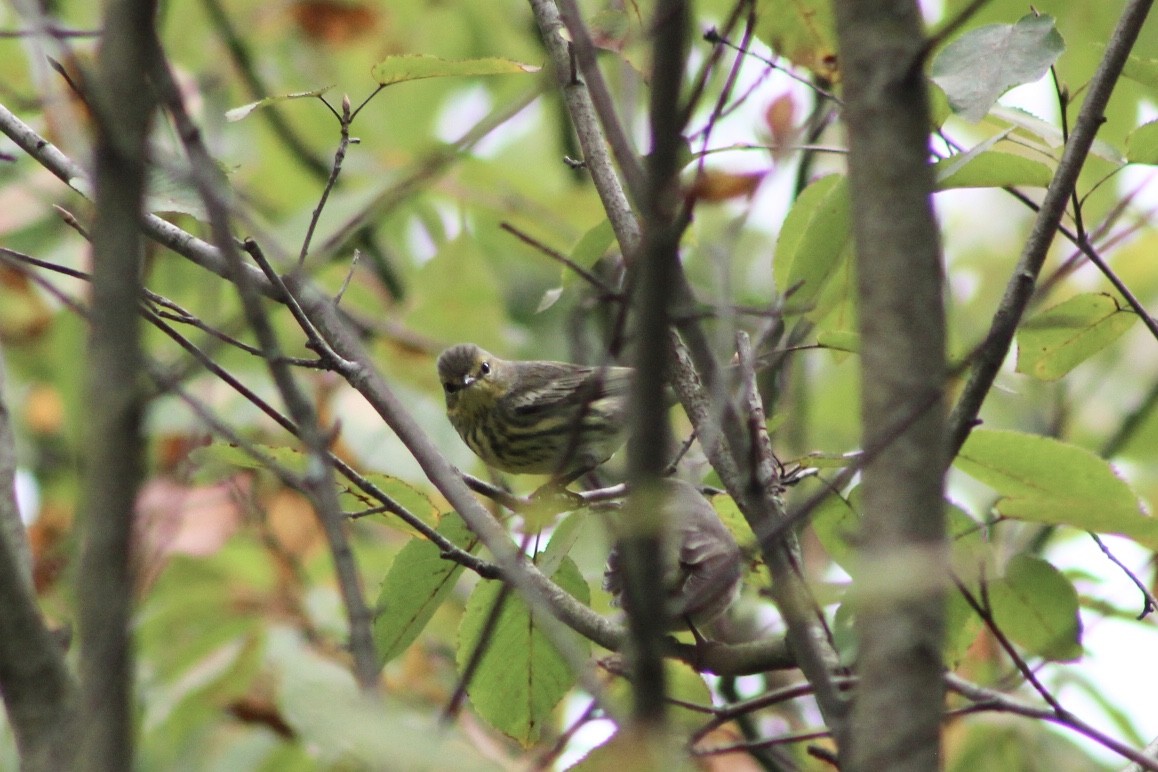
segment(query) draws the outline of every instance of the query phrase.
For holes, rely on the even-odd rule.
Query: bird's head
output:
[[[448,410],[454,410],[462,401],[468,404],[496,399],[501,391],[501,377],[504,362],[474,344],[464,343],[447,348],[438,358],[437,369],[440,381],[444,390]]]

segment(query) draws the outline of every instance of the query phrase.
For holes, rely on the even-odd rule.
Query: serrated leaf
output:
[[[988,598],[995,625],[1014,642],[1033,654],[1055,661],[1073,661],[1081,656],[1081,627],[1076,590],[1066,577],[1049,563],[1039,558],[1022,554],[1012,558],[1002,578],[988,584]]]
[[[1134,130],[1128,135],[1126,143],[1126,160],[1132,163],[1151,165],[1158,165],[1158,120],[1146,123]]]
[[[1019,135],[1042,141],[1046,146],[1040,149],[1045,153],[1049,149],[1060,149],[1065,143],[1065,137],[1060,128],[1045,120],[1019,107],[1013,107],[997,104],[989,112],[988,118],[997,122],[1014,126]],[[1090,154],[1117,165],[1125,164],[1125,157],[1116,147],[1100,139],[1095,139],[1090,150]]]
[[[384,664],[403,652],[417,637],[452,590],[462,570],[462,566],[442,556],[439,547],[426,539],[416,538],[403,547],[395,558],[383,582],[375,608],[373,635],[380,662]],[[454,544],[468,551],[474,551],[478,541],[455,512],[444,517],[437,530]]]
[[[1158,521],[1145,513],[1137,496],[1106,461],[1085,449],[1050,438],[1010,431],[977,429],[971,434],[954,463],[965,473],[996,490],[1000,497],[996,505],[997,511],[1005,517],[1041,523],[1065,525],[1101,533],[1118,533],[1151,548],[1158,548]]]
[[[1013,87],[1036,81],[1045,74],[1066,47],[1051,16],[1028,14],[1013,24],[997,24],[980,27],[963,34],[946,46],[935,59],[931,68],[931,79],[944,90],[953,109],[965,119],[974,122],[981,120],[1001,95]]]
[[[527,747],[537,742],[553,709],[576,681],[576,676],[563,658],[540,631],[529,608],[516,593],[509,593],[485,644],[486,648],[468,687],[468,694],[478,714],[493,727]],[[472,657],[479,644],[484,627],[501,590],[500,582],[481,582],[471,595],[459,629],[457,660],[460,671]],[[589,603],[589,589],[572,560],[564,559],[552,578],[560,587],[584,603]],[[589,651],[589,642],[574,635],[574,645],[581,651]]]
[[[786,217],[777,241],[773,268],[776,285],[781,292],[792,292],[787,305],[798,312],[820,314],[822,309],[812,309],[822,289],[851,251],[850,224],[847,178],[842,175],[829,175],[811,184],[801,193]]]
[[[1023,324],[1018,333],[1017,371],[1048,381],[1060,379],[1074,368],[1112,343],[1128,330],[1137,319],[1135,314],[1122,308],[1116,299],[1106,293],[1087,293],[1073,297],[1038,314]]]
[[[283,101],[319,96],[334,87],[333,84],[307,91],[267,97],[229,110],[225,115],[227,121],[234,122],[242,120],[258,109]]]
[[[440,511],[425,492],[404,480],[395,476],[379,473],[363,473],[363,477],[380,491],[426,524],[433,526],[439,522]],[[359,510],[379,507],[381,502],[358,489],[348,486],[340,491],[339,500],[344,510],[355,512]],[[420,535],[402,520],[389,511],[374,515],[375,521],[416,536]]]
[[[190,458],[197,466],[215,464],[233,468],[263,470],[268,468],[268,462],[272,461],[297,474],[304,473],[308,457],[300,449],[283,446],[277,446],[255,443],[250,446],[267,458],[257,458],[247,450],[236,444],[223,442],[213,442],[206,446],[195,448],[190,454]]]
[[[407,54],[388,57],[374,65],[371,76],[382,86],[421,79],[456,76],[483,76],[507,74],[534,73],[540,71],[540,67],[497,57],[489,57],[461,60],[449,60],[423,54]]]

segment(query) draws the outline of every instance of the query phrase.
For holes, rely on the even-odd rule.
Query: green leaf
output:
[[[461,60],[449,60],[423,54],[408,54],[388,57],[375,65],[372,70],[372,76],[381,86],[421,79],[454,76],[484,76],[506,74],[533,73],[539,71],[540,67],[497,57],[489,57]]]
[[[955,668],[966,656],[968,650],[977,637],[984,624],[961,594],[954,589],[950,589],[945,596],[945,637],[943,647],[944,663],[950,668]]]
[[[859,352],[860,338],[858,333],[847,330],[827,330],[819,333],[817,337],[817,342],[820,347],[836,351],[851,353]]]
[[[849,573],[853,571],[854,551],[853,541],[859,530],[860,525],[859,498],[859,487],[852,490],[847,499],[835,493],[825,498],[817,508],[812,520],[813,529],[819,541],[832,560]]]
[[[443,557],[435,543],[416,537],[404,547],[395,558],[383,582],[376,605],[373,635],[380,662],[385,663],[402,653],[417,637],[452,590],[463,567]],[[444,517],[437,530],[453,543],[468,551],[474,551],[478,541],[455,512]]]
[[[679,701],[670,704],[667,718],[670,728],[685,738],[703,726],[704,713],[684,706],[684,704],[708,707],[712,706],[712,694],[703,676],[687,663],[666,658],[663,663],[668,699]],[[611,706],[617,707],[621,715],[631,714],[633,691],[630,679],[618,678],[610,684],[605,695]],[[614,765],[607,767],[595,767],[599,769],[633,769],[637,767]]]
[[[828,453],[817,451],[813,451],[794,459],[795,463],[805,467],[815,467],[821,469],[836,469],[845,468],[858,462],[862,454],[861,451],[853,451],[845,453]]]
[[[459,631],[457,658],[460,671],[474,655],[481,642],[485,649],[467,692],[478,714],[491,725],[527,747],[537,742],[553,709],[575,682],[576,678],[567,663],[541,632],[525,602],[514,592],[507,594],[497,621],[486,640],[480,640],[486,623],[503,587],[499,582],[487,581],[479,584],[470,597]],[[584,603],[589,603],[589,590],[573,561],[565,558],[553,578],[560,587]],[[572,644],[581,651],[589,650],[589,643],[575,635]]]
[[[271,461],[296,474],[301,474],[305,472],[308,456],[297,448],[256,443],[249,446],[266,458],[259,458],[237,444],[224,442],[213,442],[208,445],[196,448],[190,454],[190,458],[197,467],[205,467],[211,472],[216,468],[265,470]]]
[[[610,220],[605,218],[599,223],[584,233],[577,242],[571,252],[570,259],[576,264],[585,268],[592,268],[611,246],[615,238],[615,234]],[[566,284],[568,275],[574,277],[574,272],[569,269],[564,268],[564,284]]]
[[[225,116],[227,121],[234,122],[242,120],[258,109],[280,102],[296,99],[316,97],[333,88],[333,84],[308,91],[287,94],[267,97],[232,109],[226,112]]]
[[[551,532],[546,548],[537,556],[535,562],[541,572],[548,577],[552,577],[588,530],[593,526],[598,529],[602,527],[598,522],[598,518],[592,516],[590,510],[580,509],[565,516]]]
[[[1002,578],[989,584],[988,597],[995,624],[1010,639],[1033,654],[1055,661],[1073,661],[1081,656],[1081,623],[1078,613],[1078,598],[1076,590],[1066,577],[1049,563],[1037,557],[1021,554],[1012,558]]]
[[[505,347],[503,333],[508,323],[500,280],[475,240],[464,234],[442,246],[438,253],[417,271],[410,288],[415,303],[406,317],[406,323],[432,338],[449,342],[468,340],[493,351],[500,351]]]
[[[989,112],[988,119],[1000,125],[1008,125],[1015,128],[1015,135],[1032,140],[1040,140],[1045,146],[1038,148],[1042,153],[1050,154],[1051,150],[1059,150],[1065,143],[1066,138],[1059,127],[1021,108],[997,104]],[[1125,164],[1125,157],[1116,147],[1100,139],[1095,139],[1090,150],[1090,154],[1116,165]]]
[[[961,470],[997,491],[1000,496],[995,509],[1005,517],[1041,523],[1065,525],[1096,532],[1115,533],[1129,537],[1150,548],[1158,548],[1158,521],[1144,513],[1137,496],[1106,461],[1087,450],[1050,438],[1010,431],[978,429],[972,433],[954,463]]]
[[[733,498],[728,495],[719,495],[710,497],[710,502],[722,521],[731,533],[739,545],[744,548],[753,547],[757,544],[757,539],[746,519]]]
[[[760,21],[757,33],[761,39],[767,41],[775,53],[829,81],[839,81],[839,76],[834,17],[830,0],[762,0],[758,5],[757,17]]]
[[[934,166],[937,190],[968,188],[996,188],[1016,186],[1047,187],[1052,179],[1053,171],[1046,164],[1017,155],[998,151],[984,151],[967,159],[964,163],[953,166],[949,164],[961,156],[956,156],[937,162]]]
[[[951,107],[966,120],[976,122],[982,119],[1000,96],[1013,87],[1036,81],[1045,74],[1065,48],[1063,39],[1056,29],[1054,20],[1051,16],[1028,14],[1013,24],[997,24],[980,27],[963,34],[945,47],[932,63],[931,78],[948,96]]]
[[[788,305],[799,313],[821,312],[812,308],[824,286],[851,251],[849,206],[847,178],[842,175],[829,175],[809,185],[800,195],[786,217],[776,245],[773,269],[776,285],[781,292],[791,292]]]
[[[1126,157],[1129,162],[1150,165],[1158,165],[1158,121],[1151,121],[1140,126],[1128,135],[1126,143]]]
[[[439,522],[440,511],[424,492],[406,481],[392,475],[372,473],[363,473],[364,479],[384,494],[428,525],[434,525]],[[352,512],[379,507],[381,502],[351,485],[346,485],[340,492],[339,500],[344,510]],[[420,535],[402,520],[389,511],[374,515],[376,521],[415,536]]]
[[[346,666],[313,651],[298,632],[282,627],[270,634],[267,668],[272,671],[278,714],[294,731],[296,738],[310,750],[314,769],[422,769],[454,769],[458,772],[471,772],[496,769],[494,764],[472,748],[464,733],[454,726],[440,727],[436,716],[412,707],[396,695],[388,694],[371,696],[359,691]]]
[[[1045,729],[1036,721],[1010,721],[1008,716],[996,713],[987,715],[979,715],[968,721],[958,723],[959,732],[954,734],[952,759],[947,772],[974,772],[978,770],[1032,770],[1036,772],[1068,770],[1067,772],[1114,769],[1113,765],[1091,755],[1088,749],[1072,741],[1069,736]]]
[[[1036,315],[1023,324],[1017,335],[1018,348],[1017,371],[1048,381],[1056,380],[1115,341],[1134,324],[1138,317],[1128,310],[1123,310],[1115,298],[1105,293],[1086,293],[1071,298]]]
[[[1123,75],[1135,81],[1151,88],[1158,89],[1158,59],[1142,58],[1132,54],[1127,59],[1123,69]],[[1104,51],[1104,44],[1094,44]]]

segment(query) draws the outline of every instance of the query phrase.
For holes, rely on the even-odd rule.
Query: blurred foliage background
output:
[[[467,712],[451,730],[435,725],[456,686],[456,632],[475,581],[460,580],[414,645],[386,666],[384,705],[363,704],[344,665],[345,622],[322,536],[304,499],[215,441],[181,402],[162,395],[149,411],[150,475],[138,508],[140,769],[489,768],[545,763],[599,741],[559,737],[579,698],[551,711],[540,735],[514,742]],[[362,329],[382,371],[439,447],[464,471],[487,474],[447,424],[433,361],[443,346],[469,339],[504,357],[601,362],[613,312],[591,287],[510,231],[522,232],[608,277],[619,265],[603,209],[586,175],[561,160],[579,157],[553,80],[545,69],[537,74],[420,80],[380,92],[358,115],[338,184],[325,206],[307,263],[315,282],[335,293],[353,271],[341,306]],[[391,2],[196,0],[162,4],[161,37],[208,146],[235,187],[236,234],[252,236],[283,267],[296,259],[339,141],[337,120],[316,98],[287,99],[231,122],[226,111],[257,99],[323,88],[332,105],[347,94],[356,106],[376,88],[370,68],[390,55],[421,53],[455,59],[496,56],[543,66],[545,54],[526,3],[395,0]],[[731,347],[734,328],[767,331],[785,288],[774,281],[776,245],[787,212],[808,181],[842,169],[839,152],[802,152],[797,146],[841,147],[839,124],[810,139],[803,127],[816,99],[810,87],[752,58],[739,69],[737,107],[712,126],[705,163],[715,187],[702,194],[685,240],[684,263],[702,301],[719,312],[707,325],[722,353]],[[40,599],[48,616],[63,623],[73,617],[73,519],[77,485],[84,323],[22,271],[0,265],[0,326]],[[1058,380],[1042,380],[1007,367],[985,406],[985,426],[1055,437],[1099,454],[1118,435],[1113,462],[1144,502],[1157,500],[1158,364],[1152,337],[1136,323]],[[1158,32],[1151,21],[1136,48],[1139,70],[1119,83],[1079,187],[1085,224],[1116,273],[1146,305],[1158,297],[1155,167],[1123,164],[1133,132],[1158,114],[1158,85],[1144,73],[1158,58]],[[1158,687],[1131,641],[1136,630],[1153,646],[1152,622],[1131,622],[1141,599],[1118,592],[1099,555],[1073,546],[1086,536],[1072,527],[1043,537],[1038,526],[1004,522],[986,532],[995,562],[1052,544],[1087,629],[1121,624],[1132,632],[1070,664],[1047,664],[1048,682],[1090,708],[1088,718],[1138,746],[1158,732],[1153,713],[1135,713],[1085,669],[1105,660],[1131,661],[1138,691]],[[952,354],[964,358],[982,339],[1032,221],[1033,211],[997,188],[973,187],[938,193],[947,268]],[[804,345],[766,391],[775,445],[782,458],[809,463],[853,451],[859,443],[856,354]],[[82,34],[57,43],[27,36],[0,38],[0,101],[74,159],[85,163],[93,126],[49,56],[74,77],[90,64],[96,38]],[[0,145],[0,236],[3,246],[76,271],[87,269],[88,245],[53,207],[86,219],[89,205],[6,142]],[[434,519],[446,509],[404,447],[356,392],[331,373],[307,376],[324,421],[336,422],[338,455]],[[950,724],[945,758],[952,769],[1090,769],[1107,758],[1036,722],[1002,716]],[[646,3],[582,6],[602,48],[601,61],[625,122],[642,150],[647,84]],[[1045,123],[1035,131],[992,115],[976,125],[949,116],[941,130],[966,149],[1014,127],[995,147],[1055,167],[1061,115],[1049,78],[1008,98]],[[156,247],[149,255],[144,283],[222,332],[247,337],[233,286]],[[1055,72],[1077,103],[1102,53],[1122,2],[1042,0],[1035,9],[1054,18],[1066,45]],[[759,6],[757,51],[775,43],[782,69],[823,60],[834,51],[823,2],[765,0]],[[195,365],[160,332],[147,329],[146,347],[237,432],[276,449],[292,443],[250,404]],[[191,232],[206,234],[173,129],[158,121],[151,206]],[[410,535],[377,514],[350,523],[360,571],[371,599]],[[1082,293],[1111,291],[1102,275],[1058,238],[1037,312]],[[1010,665],[975,621],[956,628],[962,673],[999,684]],[[187,334],[262,397],[277,401],[261,360],[195,328]],[[598,588],[607,543],[599,527],[584,527],[572,554],[599,610],[610,611]],[[801,343],[852,330],[847,254],[830,288],[832,310]],[[992,521],[993,489],[955,471],[950,494],[969,522]],[[84,33],[99,24],[97,3],[57,0],[46,4],[61,27]],[[817,539],[806,537],[809,574],[832,585],[832,601],[846,580]],[[966,26],[1014,22],[1028,12],[1023,2],[992,0]],[[815,716],[806,708],[761,715],[764,727],[804,729]],[[723,23],[732,5],[714,0],[695,7],[699,29]],[[284,308],[275,317],[290,354],[309,355]],[[701,154],[711,97],[691,121],[689,150]],[[1149,582],[1149,550],[1124,541],[1116,546]],[[967,2],[924,3],[932,31]],[[56,291],[84,301],[85,282],[46,273]],[[779,621],[753,596],[749,623],[769,632]],[[0,7],[0,30],[25,28],[15,5]],[[0,736],[0,768],[17,768],[11,735]],[[697,72],[713,46],[697,39],[688,67]],[[732,58],[708,78],[708,95],[718,95]],[[824,483],[810,479],[792,495],[807,498]],[[538,482],[512,480],[524,494]]]

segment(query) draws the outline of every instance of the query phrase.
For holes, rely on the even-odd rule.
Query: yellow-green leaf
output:
[[[1010,431],[977,429],[972,433],[954,463],[958,468],[995,490],[1000,497],[995,507],[999,513],[1010,518],[1049,524],[1066,525],[1096,532],[1121,534],[1153,549],[1158,547],[1158,520],[1145,513],[1136,494],[1114,471],[1109,463],[1085,449],[1046,437]]]
[[[462,669],[480,645],[486,647],[468,687],[468,694],[479,716],[526,747],[539,740],[555,706],[575,683],[576,676],[562,656],[544,636],[525,602],[515,593],[507,593],[497,620],[484,641],[483,632],[503,586],[498,581],[481,582],[470,597],[459,631],[457,662]],[[563,589],[585,603],[589,603],[589,588],[572,560],[564,559],[552,578]],[[580,651],[587,651],[590,643],[574,635],[571,642]]]
[[[1047,561],[1027,555],[1017,555],[1012,558],[1002,578],[989,584],[988,597],[995,624],[1013,641],[1033,654],[1055,661],[1073,661],[1081,656],[1081,622],[1078,613],[1078,596],[1071,582]]]
[[[818,318],[823,315],[822,309],[813,308],[821,291],[851,251],[849,206],[847,178],[842,175],[829,175],[809,185],[800,195],[785,218],[776,246],[773,269],[776,285],[781,292],[790,293],[788,305],[793,311],[806,313]]]
[[[373,635],[380,662],[385,663],[402,653],[417,637],[452,590],[462,570],[461,565],[443,557],[438,546],[424,539],[416,538],[403,548],[395,558],[383,582],[376,606]],[[456,513],[451,513],[439,524],[438,531],[453,543],[471,552],[479,542]]]
[[[1017,371],[1044,380],[1056,380],[1115,341],[1137,320],[1136,314],[1122,308],[1114,297],[1104,293],[1086,293],[1069,299],[1038,314],[1023,324],[1017,335],[1018,350]]]
[[[424,54],[393,55],[377,63],[372,70],[372,75],[379,84],[385,86],[408,81],[431,78],[455,76],[481,76],[538,72],[540,67],[502,58],[490,57],[461,60],[450,60]]]
[[[333,84],[307,91],[267,97],[232,109],[226,112],[225,116],[228,121],[233,122],[239,121],[247,117],[256,110],[278,102],[319,96],[333,87]]]

